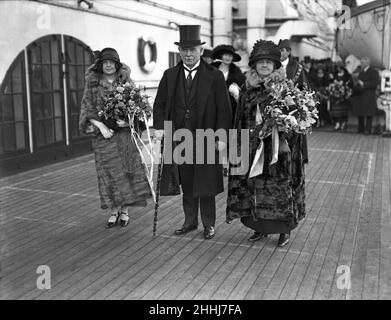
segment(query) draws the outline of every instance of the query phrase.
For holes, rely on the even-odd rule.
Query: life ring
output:
[[[156,65],[157,57],[157,52],[156,43],[152,38],[148,38],[146,39],[142,37],[138,39],[138,60],[140,68],[145,72],[149,73],[153,71]],[[147,63],[145,59],[145,47],[148,45],[151,51],[151,57],[149,62]]]

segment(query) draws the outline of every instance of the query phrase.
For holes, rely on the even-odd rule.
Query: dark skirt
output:
[[[243,217],[242,216],[241,221],[245,226],[263,234],[291,233],[290,232],[293,228],[294,230],[294,226],[289,223],[290,222],[271,220],[269,219],[264,219],[258,218],[260,219],[256,220],[255,221],[253,217]]]
[[[142,162],[141,157],[131,136],[130,129],[124,128],[115,133],[111,139],[106,139],[100,134],[92,140],[93,147],[95,155],[95,161],[98,179],[98,185],[102,209],[108,209],[112,210],[121,206],[147,206],[146,200],[152,196],[146,174],[146,170]]]
[[[331,103],[331,107],[330,116],[333,118],[348,118],[348,115],[350,107],[350,103],[347,101],[342,101],[338,102],[332,101]]]
[[[271,137],[264,139],[265,145],[265,159],[264,172],[259,176],[252,178],[248,178],[248,175],[239,175],[229,176],[228,183],[228,191],[226,215],[228,220],[232,220],[236,218],[240,218],[242,223],[256,231],[269,234],[276,233],[288,233],[297,226],[299,221],[305,217],[305,183],[303,153],[303,135],[293,134],[288,140],[289,147],[285,145],[287,149],[280,143],[281,148],[278,161],[274,165],[269,165],[272,156]],[[253,160],[253,153],[249,158]]]

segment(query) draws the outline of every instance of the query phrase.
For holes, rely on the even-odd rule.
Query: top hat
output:
[[[215,59],[221,59],[223,54],[228,53],[232,55],[233,57],[233,61],[239,61],[241,60],[241,56],[235,52],[233,46],[229,45],[219,45],[213,49],[212,58]]]
[[[201,42],[200,37],[200,30],[201,26],[199,25],[180,25],[179,28],[180,35],[180,39],[179,42],[173,42],[177,45],[181,47],[192,47],[205,44],[207,42]]]
[[[279,48],[282,49],[282,48],[291,49],[291,44],[289,39],[280,39],[279,43],[278,44]]]
[[[252,67],[261,59],[268,59],[274,61],[277,69],[281,67],[281,61],[280,63],[281,53],[279,48],[273,41],[258,40],[254,45],[251,53],[249,59],[249,66]]]
[[[304,63],[311,63],[312,61],[310,56],[304,56]]]

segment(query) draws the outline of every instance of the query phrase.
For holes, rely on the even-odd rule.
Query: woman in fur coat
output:
[[[86,80],[79,121],[79,128],[81,132],[92,136],[92,144],[95,156],[95,161],[98,179],[101,208],[109,211],[109,218],[105,228],[111,228],[119,222],[122,227],[127,226],[129,222],[129,212],[131,206],[147,206],[146,200],[151,197],[151,192],[139,152],[133,141],[128,123],[123,120],[114,120],[108,121],[99,117],[99,112],[104,106],[103,98],[116,82],[131,82],[130,75],[130,68],[120,62],[119,56],[115,49],[107,48],[98,53],[97,60],[86,72]]]
[[[272,140],[271,135],[264,139],[264,166],[262,174],[249,178],[249,168],[247,173],[240,175],[230,175],[228,180],[227,221],[237,218],[246,226],[254,230],[254,234],[250,237],[249,241],[257,241],[271,234],[280,234],[278,245],[283,246],[289,242],[291,230],[297,226],[299,220],[305,216],[304,171],[302,140],[304,136],[300,134],[279,132],[280,146],[278,153],[278,162],[268,166],[272,158]],[[271,41],[259,40],[254,46],[249,61],[250,69],[247,73],[246,85],[240,96],[234,123],[234,130],[248,129],[250,137],[248,152],[250,168],[259,144],[259,138],[254,129],[261,114],[270,101],[270,84],[274,82],[285,81],[286,77],[285,71],[281,67],[279,47]]]

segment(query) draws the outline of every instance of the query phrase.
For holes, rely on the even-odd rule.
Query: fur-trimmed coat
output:
[[[92,136],[92,145],[94,152],[101,206],[104,210],[108,209],[112,211],[130,206],[144,206],[148,203],[145,201],[151,197],[151,192],[141,159],[140,155],[134,142],[129,128],[125,127],[115,132],[110,139],[105,139],[98,128],[91,124],[89,120],[94,119],[98,121],[104,121],[99,117],[98,113],[104,106],[102,98],[108,90],[112,89],[112,84],[102,78],[100,74],[94,71],[92,66],[86,71],[86,80],[79,121],[79,127],[81,132]],[[124,83],[130,81],[130,68],[124,64],[117,73],[117,77],[116,81]]]
[[[285,81],[285,75],[283,70],[278,70],[271,74],[266,80],[260,82],[254,69],[247,73],[246,85],[241,94],[234,122],[234,129],[250,129],[249,165],[248,172],[242,175],[230,175],[228,182],[227,219],[250,217],[285,222],[291,230],[296,226],[299,220],[305,216],[304,169],[302,149],[302,143],[303,135],[292,133],[288,134],[280,133],[280,147],[277,164],[269,165],[272,158],[272,143],[271,136],[264,139],[265,156],[264,173],[252,178],[248,177],[252,162],[259,144],[259,138],[253,134],[256,123],[257,104],[261,113],[271,99],[268,86],[275,81]]]
[[[102,109],[103,105],[102,96],[103,98],[104,93],[108,88],[104,81],[102,81],[101,76],[97,72],[93,71],[94,64],[87,69],[85,76],[85,87],[82,101],[81,102],[81,106],[79,120],[79,129],[81,133],[94,136],[100,134],[100,131],[94,126],[90,123],[89,119],[94,119],[98,121],[102,121],[102,119],[98,116],[98,112]],[[123,83],[132,81],[130,77],[130,69],[127,65],[123,64],[118,73],[116,81]]]

